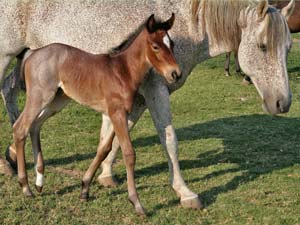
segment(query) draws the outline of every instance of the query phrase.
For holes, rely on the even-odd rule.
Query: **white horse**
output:
[[[242,70],[250,77],[263,101],[263,107],[268,113],[275,114],[287,112],[291,104],[291,94],[289,86],[286,61],[288,52],[291,47],[292,41],[286,21],[294,7],[294,0],[280,12],[269,6],[267,0],[145,0],[117,1],[103,0],[99,1],[63,0],[59,1],[41,0],[24,1],[20,0],[4,0],[0,6],[0,80],[3,80],[4,74],[10,62],[26,48],[34,49],[55,42],[65,43],[92,52],[105,52],[113,46],[120,42],[124,37],[138,26],[138,22],[153,13],[163,18],[171,11],[176,14],[177,19],[170,34],[175,43],[175,55],[182,72],[182,78],[175,84],[167,84],[164,79],[159,76],[148,76],[141,86],[132,111],[128,118],[129,127],[132,128],[147,107],[150,112],[162,144],[167,153],[172,187],[180,198],[181,204],[185,207],[200,208],[201,204],[197,194],[189,189],[181,175],[177,154],[178,150],[177,138],[172,123],[169,98],[171,93],[181,87],[194,67],[202,61],[220,54],[238,49],[239,59]],[[118,141],[115,137],[111,152],[102,165],[103,172],[99,177],[99,181],[105,185],[115,185],[112,172],[112,164],[119,146]],[[9,81],[18,82],[18,65],[13,74],[15,79],[7,78],[3,94],[7,98],[6,105],[10,112],[12,122],[17,118],[18,112],[13,102],[15,98],[17,88],[10,89]],[[32,134],[32,140],[36,166],[40,166],[39,157],[40,151],[37,137]],[[104,115],[100,138],[104,140],[112,122]],[[10,147],[7,157],[11,162],[15,163],[15,149]],[[55,109],[50,114],[54,113],[59,109]]]

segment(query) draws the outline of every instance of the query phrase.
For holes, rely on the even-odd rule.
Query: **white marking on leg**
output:
[[[43,185],[43,174],[39,173],[39,170],[38,172],[37,167],[35,167],[36,177],[36,186],[42,187]]]
[[[45,110],[46,109],[42,110],[40,114],[39,113],[38,118],[41,118],[45,112]]]
[[[163,38],[163,43],[170,49],[171,48],[170,39],[168,35],[165,35]]]

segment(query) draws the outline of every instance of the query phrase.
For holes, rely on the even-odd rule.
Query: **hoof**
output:
[[[30,189],[27,189],[23,191],[25,197],[29,198],[33,198],[34,196],[34,195]]]
[[[242,82],[243,85],[251,85],[252,83],[251,78],[247,76],[245,76]]]
[[[43,186],[39,186],[35,185],[35,187],[38,193],[41,193],[42,192]]]
[[[6,160],[8,161],[10,165],[14,170],[17,174],[17,158],[16,153],[12,147],[10,146],[8,146],[6,150],[5,157],[6,155]]]
[[[229,71],[225,71],[225,76],[230,77],[228,76],[232,76],[231,75]]]
[[[105,187],[117,187],[119,185],[115,178],[112,176],[105,177],[101,177],[99,176],[97,180],[98,180],[99,183]]]
[[[142,207],[135,207],[136,212],[139,216],[146,217],[146,212],[144,208]]]
[[[0,157],[0,174],[3,174],[8,176],[12,176],[14,173],[14,171],[8,162]]]
[[[80,197],[80,201],[83,202],[87,202],[89,198],[89,194],[87,193],[81,193]]]
[[[180,201],[181,205],[185,208],[199,209],[203,209],[204,207],[200,200],[198,196],[197,197],[188,199],[183,199]]]

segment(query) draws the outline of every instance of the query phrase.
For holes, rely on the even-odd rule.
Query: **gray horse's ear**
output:
[[[151,33],[155,32],[155,31],[157,28],[156,22],[154,16],[154,14],[152,14],[148,19],[146,25],[148,32]]]
[[[295,0],[291,0],[289,4],[281,10],[281,14],[286,18],[287,21],[288,19],[292,14],[294,10],[295,6]]]
[[[261,21],[264,19],[267,13],[268,8],[269,4],[268,5],[268,0],[260,0],[257,6],[257,10],[258,20]]]
[[[167,31],[171,29],[174,23],[175,19],[175,15],[173,12],[172,15],[167,21],[162,24],[163,29]]]

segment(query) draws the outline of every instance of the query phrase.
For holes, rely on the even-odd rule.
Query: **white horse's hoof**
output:
[[[198,196],[196,197],[184,199],[181,199],[180,204],[181,202],[182,207],[186,208],[199,209],[203,209],[204,207],[200,200]]]
[[[119,184],[113,176],[101,177],[99,176],[97,180],[98,180],[99,183],[105,187],[117,187]]]

